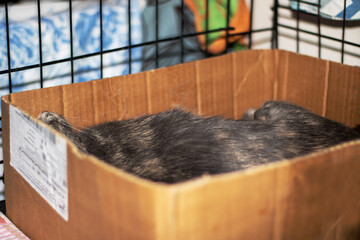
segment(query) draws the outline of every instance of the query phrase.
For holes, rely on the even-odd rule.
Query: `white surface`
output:
[[[10,164],[67,222],[68,218],[68,197],[67,174],[66,140],[62,137],[55,134],[46,128],[38,124],[31,119],[16,108],[10,105],[9,110],[10,114]]]
[[[253,30],[273,27],[273,13],[272,9],[274,0],[254,0],[254,7],[253,24],[252,26]],[[321,58],[337,62],[341,62],[341,56],[342,46],[341,42],[327,39],[323,37],[321,39]],[[318,57],[319,48],[318,43],[319,38],[317,36],[299,32],[300,39],[299,48],[299,53],[316,57]],[[279,49],[297,52],[297,46],[296,31],[281,27],[279,27]],[[342,22],[320,18],[320,33],[333,38],[342,39],[343,30],[342,29]],[[345,43],[344,50],[344,64],[360,66],[360,48]],[[271,48],[271,32],[253,33],[252,38],[252,49],[266,49]],[[345,26],[345,41],[360,44],[360,23],[348,21]],[[317,18],[311,15],[301,14],[299,24],[299,28],[303,30],[318,33],[318,25]],[[278,14],[278,23],[294,27],[296,28],[297,24],[296,12],[286,9],[279,9]],[[290,6],[289,0],[279,0],[280,5]]]

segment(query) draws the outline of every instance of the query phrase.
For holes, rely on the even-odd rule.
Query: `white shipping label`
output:
[[[10,164],[66,221],[68,221],[68,196],[67,173],[67,155],[66,140],[62,137],[57,135],[34,121],[15,107],[10,105],[9,109],[10,115],[10,151],[11,155]]]

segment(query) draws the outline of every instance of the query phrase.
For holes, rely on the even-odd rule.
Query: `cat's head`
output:
[[[304,115],[315,115],[306,109],[296,105],[287,102],[277,101],[269,101],[265,103],[262,106],[254,112],[254,119],[261,120],[275,120],[290,119],[294,118],[307,117]]]
[[[73,130],[71,126],[63,116],[54,112],[44,111],[38,115],[38,119],[42,121],[50,126],[56,130],[66,135],[68,134],[66,133]]]

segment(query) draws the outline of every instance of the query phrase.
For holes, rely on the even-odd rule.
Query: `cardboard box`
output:
[[[43,110],[55,111],[69,118],[72,124],[84,126],[111,120],[132,118],[140,115],[156,113],[178,104],[204,115],[220,115],[231,118],[238,118],[250,107],[258,107],[265,101],[273,99],[290,101],[301,105],[319,114],[353,127],[360,123],[360,68],[353,67],[279,50],[250,50],[142,73],[82,83],[11,94],[2,98],[2,117],[5,169],[7,215],[30,239],[250,239],[360,239],[360,141],[355,141],[290,161],[284,161],[238,172],[214,176],[208,176],[180,184],[170,185],[149,182],[114,168],[92,157],[80,154],[71,143],[65,142],[67,171],[64,184],[67,188],[68,204],[67,220],[54,209],[10,164],[10,142],[16,137],[10,121],[14,106],[22,112],[15,112],[25,120],[32,121]],[[23,115],[31,116],[30,120]]]

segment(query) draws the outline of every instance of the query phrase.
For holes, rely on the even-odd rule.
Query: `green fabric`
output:
[[[209,7],[208,11],[209,15],[208,26],[208,30],[214,30],[228,27],[227,26],[227,5],[230,1],[230,16],[229,20],[235,15],[238,5],[238,1],[218,0],[208,0]],[[199,10],[199,12],[204,18],[201,23],[202,28],[206,31],[206,1],[200,0],[194,0],[195,3]],[[208,35],[208,44],[210,44],[221,36],[221,32],[216,32]]]

